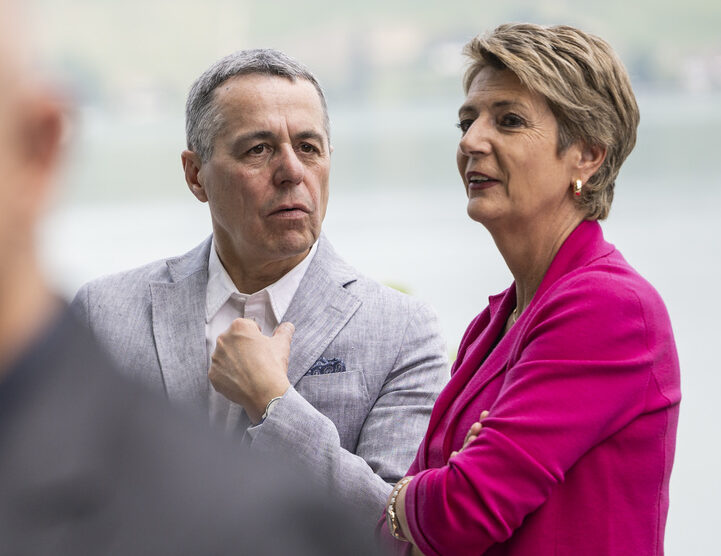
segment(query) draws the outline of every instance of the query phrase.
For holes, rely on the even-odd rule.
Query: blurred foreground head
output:
[[[32,238],[40,216],[48,198],[57,167],[62,123],[61,105],[48,86],[41,83],[33,71],[29,53],[29,46],[22,41],[26,34],[17,28],[20,16],[16,3],[8,0],[0,0],[0,108],[0,164],[3,169],[3,179],[0,183],[3,202],[0,206],[0,254],[6,263],[8,258],[20,255],[19,250],[26,250],[33,245]]]
[[[31,49],[27,43],[18,3],[10,0],[0,0],[0,166],[3,176],[0,182],[0,285],[0,368],[22,348],[52,310],[52,298],[44,283],[38,264],[35,237],[39,222],[50,195],[58,164],[63,117],[61,104],[48,85],[43,85],[33,72]]]

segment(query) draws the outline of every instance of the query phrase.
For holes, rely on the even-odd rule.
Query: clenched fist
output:
[[[290,385],[287,376],[288,364],[291,340],[294,332],[294,326],[290,323],[280,323],[272,337],[264,336],[256,323],[248,319],[235,319],[225,332],[218,337],[215,351],[212,355],[209,373],[209,379],[215,390],[228,399],[242,406],[253,423],[259,422],[267,404],[274,397],[282,396]]]

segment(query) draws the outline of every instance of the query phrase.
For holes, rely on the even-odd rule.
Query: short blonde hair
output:
[[[471,60],[462,82],[467,93],[474,78],[486,66],[511,70],[528,89],[544,96],[557,121],[559,130],[558,149],[560,153],[577,141],[607,149],[607,155],[601,166],[584,187],[579,202],[586,211],[586,219],[592,220],[607,218],[613,198],[616,178],[623,162],[634,147],[639,119],[639,112],[626,69],[608,43],[598,37],[568,26],[543,26],[532,24],[504,24],[487,34],[472,39],[464,48],[464,54]]]

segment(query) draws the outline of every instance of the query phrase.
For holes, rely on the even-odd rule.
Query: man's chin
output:
[[[310,249],[318,237],[308,233],[306,234],[288,235],[278,239],[273,250],[278,254],[280,258],[285,258],[290,259],[307,255]]]

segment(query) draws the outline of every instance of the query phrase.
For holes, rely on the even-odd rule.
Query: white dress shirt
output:
[[[206,324],[205,329],[208,358],[208,366],[210,366],[210,357],[215,349],[218,336],[227,330],[235,318],[248,318],[257,323],[264,335],[271,336],[282,320],[316,252],[317,242],[313,245],[305,258],[276,282],[251,295],[239,292],[216,253],[214,239],[210,250],[208,270],[209,274],[206,297]],[[232,429],[240,411],[240,407],[230,402],[209,384],[209,409],[211,422]]]

